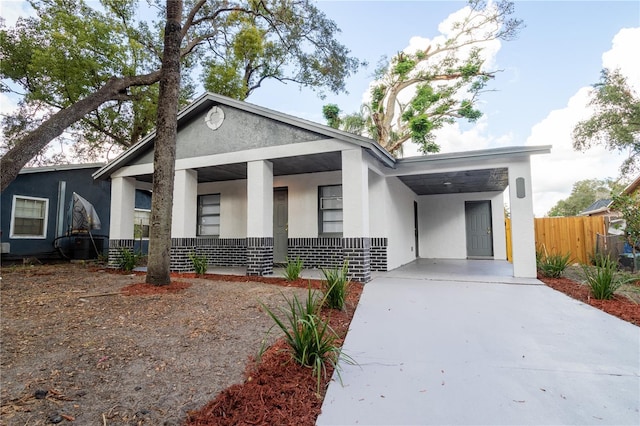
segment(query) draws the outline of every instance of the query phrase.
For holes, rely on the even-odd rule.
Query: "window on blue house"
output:
[[[48,210],[48,199],[15,195],[13,199],[10,233],[10,238],[46,238]]]
[[[141,238],[149,238],[149,234],[150,222],[151,211],[146,209],[138,209],[136,208],[134,212],[134,238],[138,239]]]
[[[220,194],[211,194],[209,195],[202,195],[198,197],[198,236],[220,236]]]
[[[342,185],[332,185],[330,186],[323,186],[319,187],[319,232],[320,236],[342,236],[343,230],[343,210]]]

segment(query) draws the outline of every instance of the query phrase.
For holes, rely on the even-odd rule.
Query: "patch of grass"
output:
[[[540,252],[536,253],[536,258],[537,268],[543,276],[551,278],[558,278],[562,276],[565,269],[569,266],[571,254],[560,255],[562,254],[549,254],[545,252]]]
[[[346,260],[341,268],[327,269],[322,269],[325,278],[322,282],[322,284],[324,295],[324,305],[332,309],[343,310],[349,286],[348,273],[348,261]]]
[[[627,277],[618,273],[618,267],[617,262],[609,258],[604,258],[599,261],[599,265],[593,267],[583,266],[585,277],[593,297],[600,300],[607,300],[612,299],[616,291],[624,284],[635,279]]]
[[[140,262],[145,256],[141,253],[136,253],[134,250],[126,248],[120,248],[119,252],[119,256],[118,265],[119,269],[129,272],[131,272],[134,268],[138,266]]]
[[[341,348],[336,342],[337,336],[328,323],[319,316],[319,308],[322,302],[317,300],[313,291],[309,285],[307,299],[303,304],[295,294],[292,299],[285,298],[288,307],[281,309],[284,319],[280,318],[261,301],[261,305],[284,334],[285,341],[291,350],[293,359],[300,365],[311,368],[317,380],[317,391],[320,392],[321,378],[327,378],[327,364],[332,366],[337,371],[337,363],[341,353]]]
[[[198,255],[191,253],[189,257],[192,263],[196,274],[201,275],[206,274],[208,267],[208,260],[206,256]]]
[[[285,265],[284,278],[288,281],[294,281],[298,279],[303,269],[303,261],[297,256],[295,260],[289,259],[287,256]]]

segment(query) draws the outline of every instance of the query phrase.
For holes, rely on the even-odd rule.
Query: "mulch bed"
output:
[[[293,361],[285,341],[281,339],[265,351],[259,360],[251,359],[246,368],[244,382],[233,386],[223,391],[212,401],[198,411],[189,413],[186,425],[191,426],[214,425],[314,425],[320,413],[324,396],[333,373],[333,367],[326,365],[326,374],[321,375],[319,392],[316,378],[311,368],[303,367]],[[336,343],[342,345],[363,289],[360,283],[351,283],[344,311],[326,309],[321,310],[321,316],[328,322],[339,338]],[[275,278],[262,277],[265,281],[283,285],[308,287],[310,280],[300,280],[288,282]],[[311,285],[314,287],[322,285],[320,280],[311,280]],[[238,277],[238,281],[243,281],[243,277]]]
[[[613,299],[609,300],[599,300],[592,297],[589,288],[585,285],[576,282],[567,278],[549,278],[539,275],[538,279],[542,281],[548,286],[554,289],[562,292],[573,298],[595,307],[603,311],[636,325],[640,327],[640,305],[621,295],[615,295]]]

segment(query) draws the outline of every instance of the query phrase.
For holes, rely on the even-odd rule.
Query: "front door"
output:
[[[274,263],[285,263],[286,261],[288,248],[288,188],[276,188],[274,191],[274,211],[273,218],[274,222],[273,226],[274,238]]]
[[[490,201],[467,201],[465,204],[466,226],[467,246],[467,257],[493,257],[493,240],[492,231],[491,208]]]

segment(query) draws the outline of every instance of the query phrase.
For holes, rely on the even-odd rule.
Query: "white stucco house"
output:
[[[192,271],[189,253],[208,256],[210,266],[246,266],[248,275],[272,274],[273,265],[299,256],[307,267],[338,267],[348,258],[350,278],[363,282],[370,281],[371,271],[387,271],[413,261],[416,257],[457,259],[476,258],[506,260],[504,193],[508,187],[513,237],[513,270],[516,277],[536,277],[536,270],[530,164],[530,155],[550,153],[550,146],[504,148],[396,159],[372,140],[254,105],[207,92],[180,112],[172,225],[172,249],[171,270]],[[115,260],[122,247],[133,247],[135,190],[152,188],[154,134],[153,133],[96,172],[94,179],[111,179],[111,202],[110,258]]]

